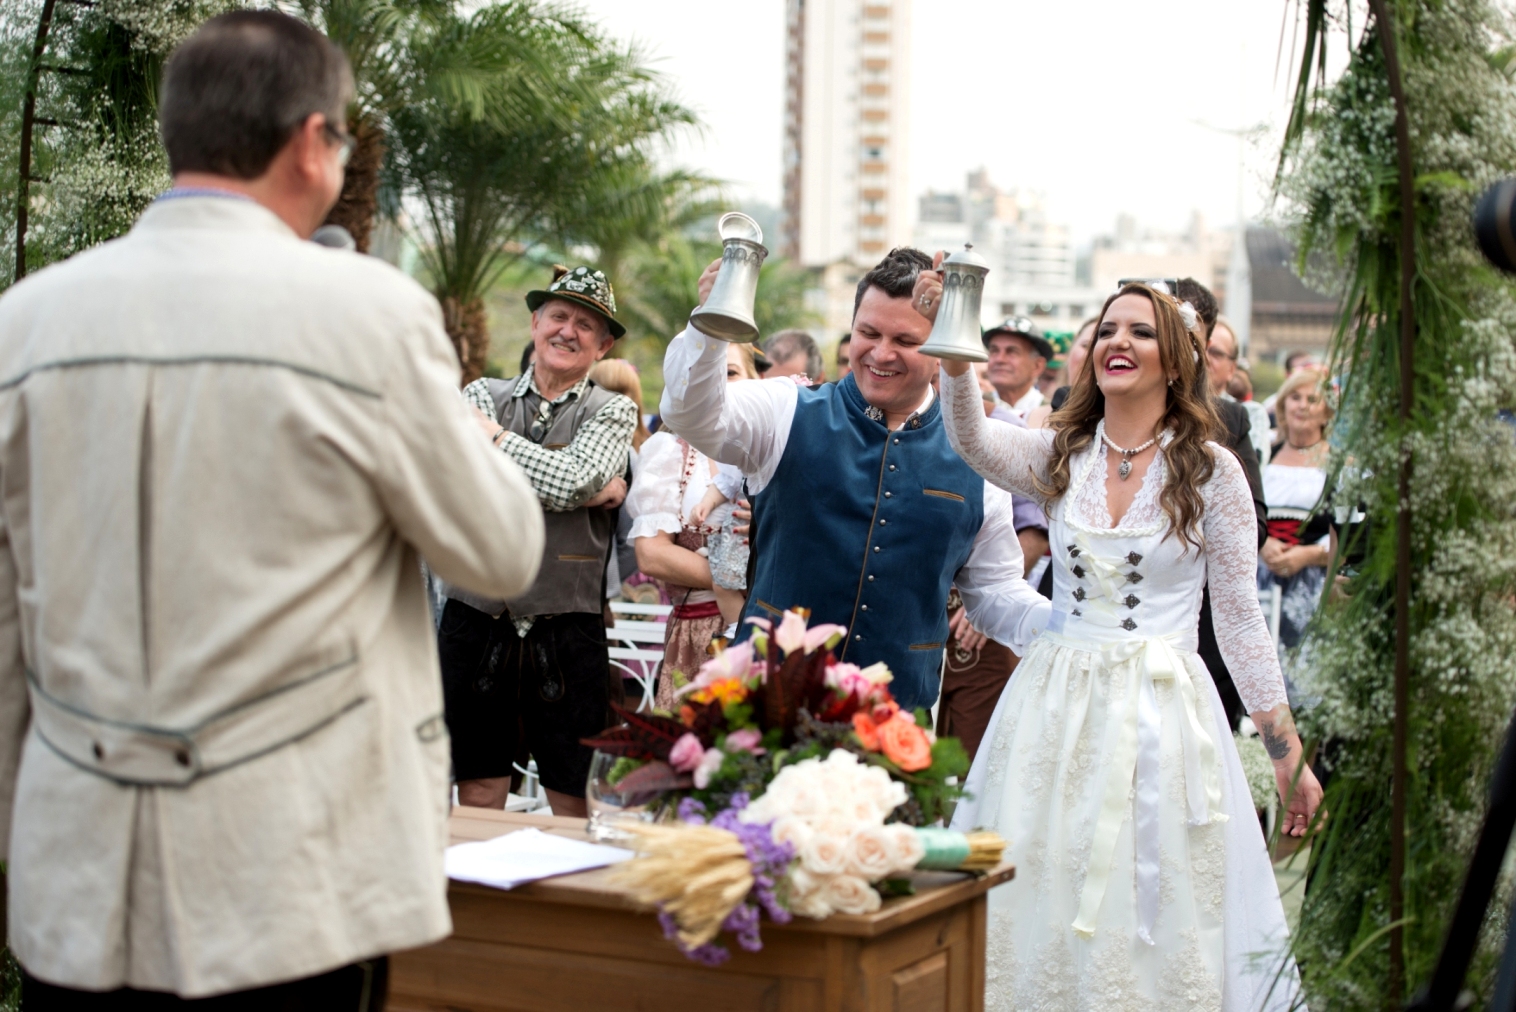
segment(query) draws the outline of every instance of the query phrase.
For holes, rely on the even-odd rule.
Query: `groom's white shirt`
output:
[[[759,493],[773,478],[787,446],[798,400],[798,387],[789,377],[727,384],[725,372],[727,344],[688,327],[669,344],[664,363],[665,388],[659,408],[663,423],[713,460],[739,466],[747,476],[750,492]],[[972,626],[1021,655],[1047,623],[1052,605],[1024,580],[1024,558],[1014,529],[1012,495],[986,481],[984,485],[983,521],[968,558],[954,578]],[[928,409],[934,396],[930,389],[918,412]]]

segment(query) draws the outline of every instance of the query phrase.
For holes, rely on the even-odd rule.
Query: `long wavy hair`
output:
[[[1139,295],[1149,300],[1154,310],[1160,365],[1172,378],[1159,431],[1169,431],[1173,438],[1162,450],[1168,474],[1158,499],[1172,529],[1187,545],[1203,548],[1202,521],[1204,508],[1200,490],[1213,476],[1214,460],[1206,443],[1220,433],[1220,423],[1210,395],[1205,350],[1198,335],[1185,329],[1176,299],[1141,283],[1127,284],[1106,300],[1096,321],[1096,339],[1063,407],[1051,415],[1047,424],[1055,433],[1047,483],[1037,482],[1040,490],[1050,501],[1062,497],[1070,487],[1072,458],[1092,444],[1098,424],[1105,415],[1105,397],[1094,379],[1101,323],[1113,302],[1124,295]]]

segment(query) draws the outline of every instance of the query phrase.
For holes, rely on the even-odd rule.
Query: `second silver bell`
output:
[[[981,337],[980,317],[984,280],[990,268],[986,260],[972,250],[972,244],[966,244],[964,248],[942,261],[943,283],[942,300],[927,342],[918,349],[923,354],[945,359],[983,363],[989,359]]]
[[[729,212],[718,221],[718,232],[723,242],[722,264],[712,289],[704,304],[692,313],[689,324],[708,336],[734,343],[752,343],[760,335],[754,316],[756,290],[761,266],[768,254],[767,248],[762,245],[762,229],[752,218],[740,212]]]

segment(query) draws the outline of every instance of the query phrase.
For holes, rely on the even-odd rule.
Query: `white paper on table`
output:
[[[531,881],[603,867],[631,859],[634,855],[630,850],[574,840],[530,828],[515,831],[489,840],[459,844],[448,847],[445,852],[445,872],[450,879],[481,884],[506,890]]]

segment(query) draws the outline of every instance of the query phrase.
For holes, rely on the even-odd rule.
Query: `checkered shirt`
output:
[[[526,472],[545,510],[563,513],[580,507],[615,477],[625,472],[633,432],[636,427],[638,408],[628,397],[615,396],[580,426],[568,446],[558,450],[547,449],[525,436],[509,431],[499,445]],[[464,397],[491,418],[497,417],[486,380],[480,379],[463,388]],[[513,387],[512,399],[528,395],[542,396],[535,383],[533,367],[529,367]],[[552,402],[555,408],[583,395],[590,383],[588,376]]]

